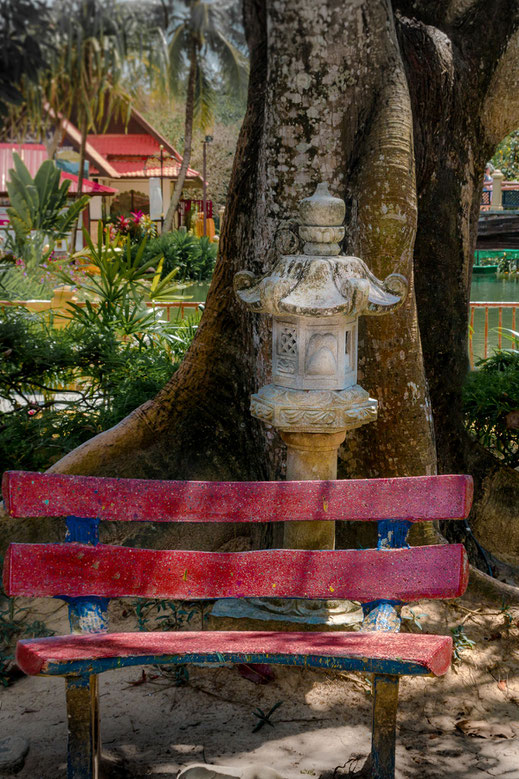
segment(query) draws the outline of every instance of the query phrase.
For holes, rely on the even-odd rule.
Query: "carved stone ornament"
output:
[[[270,384],[262,388],[251,397],[251,412],[253,416],[283,431],[298,432],[330,433],[337,430],[352,430],[377,419],[377,401],[369,397],[368,392],[358,385],[339,391],[297,391]]]
[[[383,282],[376,278],[362,260],[356,257],[339,255],[340,249],[338,242],[344,237],[343,221],[345,212],[344,201],[330,196],[326,182],[318,185],[314,195],[301,201],[299,234],[305,243],[302,254],[280,256],[271,272],[259,278],[249,271],[241,271],[234,276],[234,287],[237,295],[250,310],[275,315],[287,314],[306,317],[331,317],[338,314],[354,319],[361,315],[376,315],[388,313],[395,310],[404,302],[408,288],[407,280],[399,274],[391,274]]]

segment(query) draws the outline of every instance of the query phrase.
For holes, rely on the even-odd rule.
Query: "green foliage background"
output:
[[[56,329],[44,316],[31,314],[22,308],[3,309],[0,321],[0,403],[3,411],[0,421],[0,469],[45,470],[66,453],[98,433],[116,424],[134,409],[155,395],[171,377],[177,368],[195,332],[196,324],[184,323],[177,328],[177,338],[171,345],[156,340],[124,341],[105,330],[89,328],[74,322],[63,329]]]
[[[519,466],[519,429],[511,424],[509,415],[519,411],[519,352],[504,350],[496,353],[486,360],[480,362],[477,370],[469,373],[463,390],[463,399],[466,427],[479,443],[489,449],[508,465],[514,468]]]
[[[519,130],[516,130],[501,141],[492,160],[492,164],[503,172],[507,180],[519,180]]]

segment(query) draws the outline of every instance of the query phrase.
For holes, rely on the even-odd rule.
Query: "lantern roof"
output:
[[[386,314],[398,308],[405,299],[408,287],[407,280],[399,274],[391,274],[382,281],[377,278],[360,258],[340,255],[339,241],[344,237],[343,221],[345,213],[344,200],[330,196],[326,182],[318,185],[314,195],[301,201],[299,210],[300,222],[299,233],[304,242],[303,254],[291,255],[281,255],[270,272],[260,277],[248,271],[243,271],[235,275],[234,284],[236,294],[250,310],[275,315],[284,314],[315,317],[327,317],[340,314],[349,317]]]

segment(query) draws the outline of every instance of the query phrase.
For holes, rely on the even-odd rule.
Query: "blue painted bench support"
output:
[[[4,563],[4,589],[9,596],[50,596],[63,598],[68,603],[71,635],[19,641],[16,662],[25,673],[65,677],[68,720],[68,779],[98,779],[100,746],[99,729],[98,674],[110,669],[146,664],[163,665],[190,663],[261,663],[356,671],[373,675],[373,724],[370,772],[373,779],[393,779],[395,770],[395,737],[399,679],[400,675],[442,675],[450,666],[452,643],[451,637],[399,633],[401,605],[422,598],[454,598],[464,593],[468,579],[468,562],[462,545],[407,547],[407,534],[413,522],[466,518],[473,494],[470,476],[448,476],[348,481],[239,483],[146,481],[12,472],[4,475],[2,490],[8,513],[13,517],[66,516],[67,533],[64,544],[10,544]],[[360,632],[194,631],[190,632],[108,633],[107,607],[110,597],[168,598],[181,600],[272,596],[284,598],[348,599],[361,601],[365,616]],[[378,521],[378,548],[370,550],[260,550],[242,553],[224,553],[136,549],[99,544],[99,520],[123,521],[186,522],[337,521]]]

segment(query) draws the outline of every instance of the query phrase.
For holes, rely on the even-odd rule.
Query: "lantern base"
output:
[[[251,397],[251,415],[282,431],[291,432],[328,433],[340,430],[352,430],[377,419],[377,401],[369,396],[369,393],[357,384],[342,390],[296,390],[271,384],[263,387]]]

